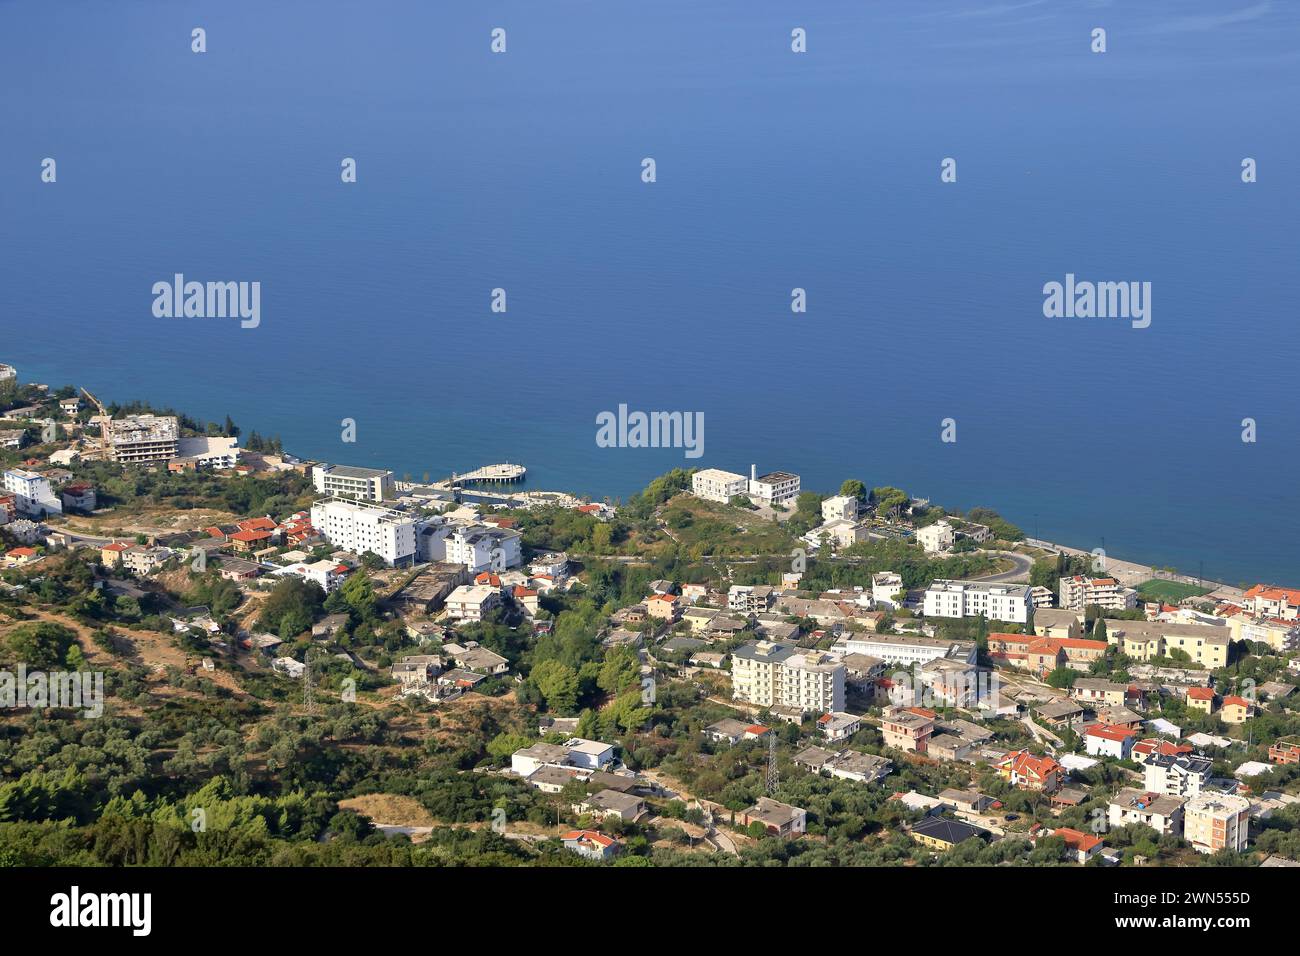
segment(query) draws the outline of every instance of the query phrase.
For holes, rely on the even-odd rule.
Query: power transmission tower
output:
[[[768,762],[766,780],[766,791],[769,796],[773,796],[778,788],[779,780],[776,751],[776,734],[774,730],[769,730]]]

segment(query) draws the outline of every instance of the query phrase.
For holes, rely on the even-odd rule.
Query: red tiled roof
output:
[[[1055,830],[1051,835],[1061,837],[1070,848],[1081,851],[1089,851],[1104,842],[1098,837],[1070,828],[1061,827]]]
[[[1175,744],[1168,741],[1151,738],[1147,738],[1135,744],[1132,751],[1136,754],[1145,754],[1154,753],[1162,755],[1175,756],[1192,753],[1192,746]]]
[[[1203,687],[1194,687],[1187,690],[1187,697],[1196,700],[1213,700],[1216,695],[1213,688]]]
[[[1284,600],[1293,605],[1300,605],[1300,589],[1293,589],[1267,585],[1257,584],[1245,592],[1245,598],[1250,599],[1257,597],[1275,601]]]
[[[597,831],[589,830],[571,830],[562,834],[561,839],[565,841],[591,842],[605,848],[612,846],[616,841]]]
[[[1123,741],[1136,735],[1136,731],[1121,726],[1099,724],[1091,726],[1087,730],[1086,735],[1114,741]]]

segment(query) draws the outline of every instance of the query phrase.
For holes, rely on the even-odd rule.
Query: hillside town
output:
[[[642,866],[723,865],[1300,866],[1300,588],[1261,582],[1222,584],[1032,539],[987,507],[954,512],[894,487],[847,478],[838,489],[806,490],[794,471],[674,470],[625,501],[513,489],[522,465],[431,481],[345,462],[298,459],[272,438],[142,405],[106,405],[85,389],[20,383],[16,369],[0,365],[0,540],[0,854],[21,863],[148,864],[464,863]],[[60,674],[105,674],[102,716],[88,717],[52,693]],[[104,839],[133,827],[140,840]]]

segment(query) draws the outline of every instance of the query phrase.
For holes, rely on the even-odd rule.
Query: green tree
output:
[[[867,489],[862,481],[855,479],[850,479],[843,482],[838,493],[842,496],[854,497],[865,502],[867,498]]]
[[[575,669],[557,660],[544,660],[532,669],[530,678],[542,695],[548,709],[568,716],[576,709],[578,696],[578,675]]]
[[[66,662],[69,652],[76,640],[76,634],[65,626],[48,622],[18,625],[5,638],[6,647],[17,663],[25,664],[29,670],[50,670],[58,668]]]

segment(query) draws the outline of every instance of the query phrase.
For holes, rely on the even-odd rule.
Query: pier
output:
[[[446,484],[454,486],[466,483],[510,483],[523,480],[527,470],[523,465],[507,463],[499,463],[487,465],[463,474],[453,474]]]

